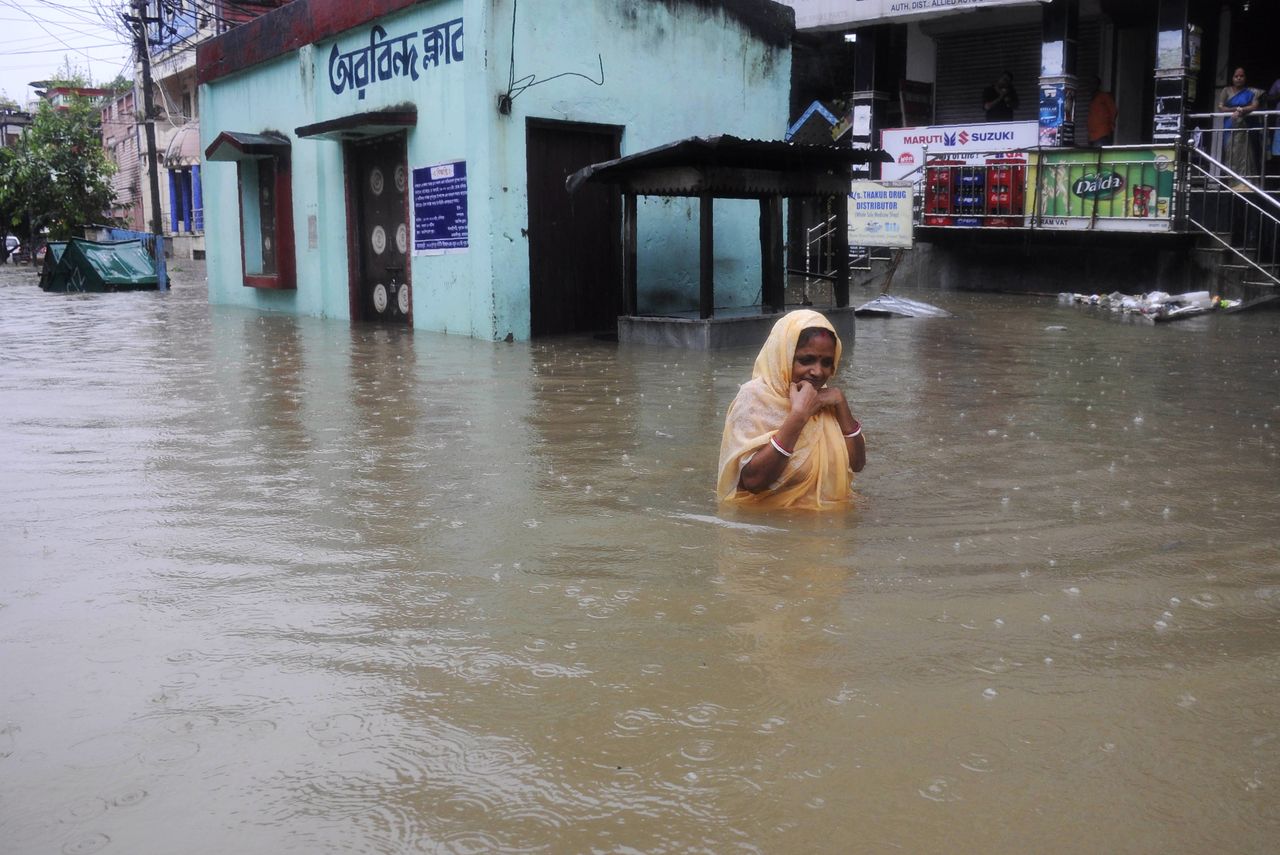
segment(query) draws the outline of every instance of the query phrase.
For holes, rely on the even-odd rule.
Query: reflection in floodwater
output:
[[[1269,852],[1280,830],[1275,790],[1280,769],[1277,389],[1279,314],[1212,316],[1156,329],[1036,299],[947,293],[916,294],[957,314],[953,320],[862,320],[841,382],[867,428],[872,462],[856,480],[857,507],[836,515],[716,513],[712,483],[724,409],[749,372],[755,349],[706,354],[579,340],[510,344],[211,308],[191,285],[166,294],[50,295],[9,273],[0,277],[0,668],[0,834],[13,852],[916,851],[1096,851]]]

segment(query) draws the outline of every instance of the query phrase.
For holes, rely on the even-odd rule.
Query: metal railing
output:
[[[805,235],[805,256],[804,260],[805,298],[807,299],[808,279],[813,278],[827,278],[835,268],[834,238],[836,233],[838,217],[832,213],[824,220],[807,229]]]
[[[833,281],[836,277],[836,266],[835,238],[838,221],[837,215],[832,214],[805,231],[805,252],[802,288],[802,301],[807,305],[811,299],[810,288],[814,281]],[[882,247],[870,247],[850,244],[848,248],[849,266],[850,271],[870,272],[876,263],[891,263],[893,256],[892,250]]]
[[[1208,237],[1211,244],[1228,252],[1232,260],[1224,267],[1240,269],[1259,277],[1252,284],[1280,287],[1280,202],[1267,192],[1268,183],[1275,183],[1278,176],[1270,174],[1267,152],[1276,127],[1280,122],[1280,111],[1257,111],[1257,128],[1222,129],[1220,120],[1229,114],[1192,114],[1188,119],[1213,122],[1215,127],[1193,129],[1187,156],[1187,175],[1188,223]]]
[[[1219,112],[1188,114],[1187,119],[1194,126],[1189,134],[1192,147],[1206,154],[1233,176],[1232,180],[1244,180],[1258,188],[1273,189],[1280,184],[1280,159],[1274,159],[1269,155],[1276,143],[1276,134],[1280,129],[1280,110],[1258,110],[1248,115],[1246,127],[1225,128],[1225,122],[1232,114]]]
[[[1220,121],[1228,114],[1193,114],[1188,118],[1217,125],[1192,130],[1189,144],[1153,144],[1085,149],[1036,148],[996,152],[966,152],[961,155],[930,154],[926,149],[924,162],[901,180],[913,181],[915,225],[942,228],[1003,228],[1124,231],[1200,231],[1215,245],[1231,254],[1226,268],[1236,267],[1259,276],[1261,285],[1280,286],[1280,201],[1267,193],[1269,184],[1280,190],[1280,161],[1266,157],[1280,127],[1280,111],[1256,111],[1257,128],[1222,130]],[[806,298],[810,279],[826,279],[834,268],[834,215],[806,231],[804,268]],[[1220,157],[1231,150],[1233,133],[1243,134],[1251,158],[1242,172]],[[881,259],[873,248],[850,246],[852,269],[867,271]]]

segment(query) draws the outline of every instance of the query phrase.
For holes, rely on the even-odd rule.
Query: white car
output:
[[[9,256],[13,255],[17,252],[21,245],[20,240],[15,236],[9,235],[5,237],[5,245]]]

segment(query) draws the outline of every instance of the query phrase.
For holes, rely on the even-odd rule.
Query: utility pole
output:
[[[148,20],[146,13],[146,0],[132,0],[134,14],[132,18],[126,18],[133,25],[135,40],[135,49],[141,65],[143,96],[144,125],[147,153],[151,208],[152,214],[150,223],[152,234],[159,236],[163,235],[158,178],[158,163],[154,119],[153,89],[149,49],[146,31]]]

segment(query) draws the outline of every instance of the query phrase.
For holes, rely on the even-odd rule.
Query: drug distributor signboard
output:
[[[913,235],[912,228],[912,185],[908,182],[854,180],[848,198],[848,232],[850,246],[899,247],[911,248]]]
[[[890,129],[881,131],[881,148],[893,158],[893,162],[881,164],[881,177],[886,180],[919,180],[922,175],[926,148],[931,158],[939,156],[956,161],[982,163],[989,154],[1037,147],[1039,140],[1039,122],[1027,121]]]
[[[1029,166],[1028,189],[1036,216],[1035,226],[1046,228],[1124,231],[1168,231],[1171,227],[1175,156],[1173,148],[1135,148],[1041,152]]]

